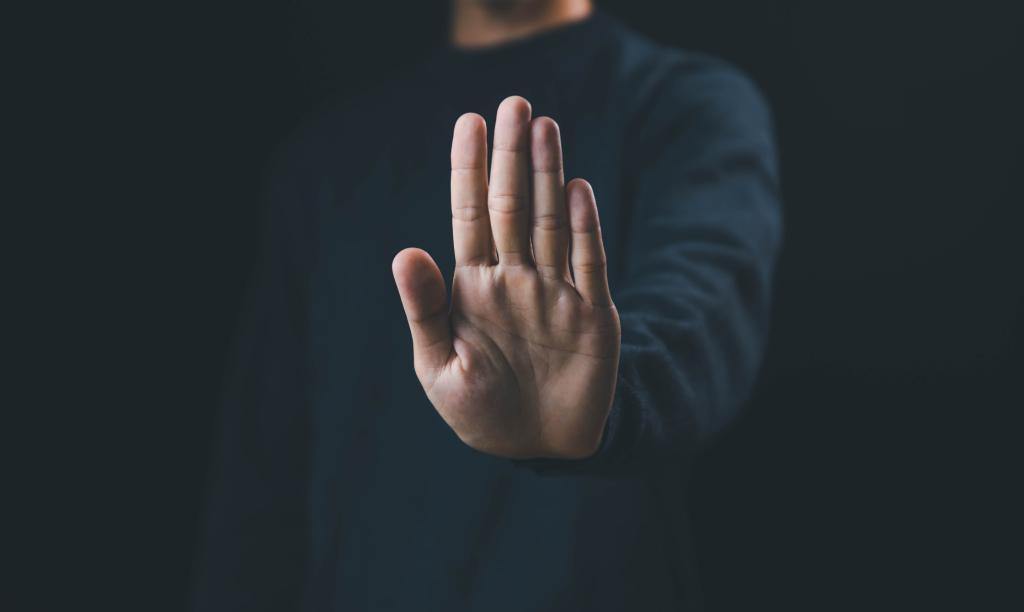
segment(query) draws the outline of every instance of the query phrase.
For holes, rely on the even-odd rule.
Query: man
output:
[[[732,419],[754,379],[764,344],[772,269],[782,233],[776,162],[767,109],[750,81],[719,61],[660,48],[592,10],[587,0],[455,1],[451,45],[390,87],[311,120],[286,149],[270,186],[265,256],[230,379],[194,598],[198,610],[680,610],[700,605],[690,559],[683,490],[690,458],[698,443]],[[488,123],[483,116],[495,116],[488,162]],[[450,298],[441,271],[452,271]]]

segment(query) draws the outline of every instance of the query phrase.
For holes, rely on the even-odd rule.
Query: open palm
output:
[[[619,319],[608,289],[604,251],[594,195],[588,183],[579,179],[564,184],[560,138],[557,124],[548,118],[531,119],[531,105],[519,96],[504,100],[497,112],[490,177],[488,182],[486,122],[477,114],[465,114],[456,122],[452,147],[451,199],[456,264],[450,305],[441,272],[427,252],[408,248],[397,255],[392,268],[412,333],[415,371],[428,397],[441,416],[465,443],[483,452],[511,458],[545,457],[582,458],[592,454],[599,445],[614,393],[620,345]]]

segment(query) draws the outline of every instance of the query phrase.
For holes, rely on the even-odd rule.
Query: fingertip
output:
[[[500,104],[497,113],[498,121],[506,121],[515,125],[523,125],[529,123],[532,113],[532,105],[524,98],[517,95],[506,97]]]
[[[533,165],[536,171],[556,171],[561,169],[562,161],[559,125],[549,117],[538,117],[531,122],[531,153]]]
[[[414,253],[411,253],[417,249],[407,248],[396,254],[392,262],[392,270],[395,280],[401,285],[408,275],[408,271],[411,265],[410,258],[415,257]]]
[[[593,190],[588,181],[580,178],[575,178],[566,185],[568,207],[570,216],[570,223],[574,231],[590,231],[599,226],[599,221],[596,201]]]
[[[495,121],[493,146],[495,150],[518,151],[528,151],[529,127],[531,112],[530,104],[523,98],[518,96],[512,96],[505,99],[499,106]]]
[[[464,132],[469,134],[474,135],[486,130],[486,121],[482,116],[476,113],[469,112],[461,115],[457,120],[455,124],[455,129],[456,133]]]
[[[450,332],[446,315],[446,291],[444,281],[433,259],[421,248],[405,248],[393,258],[392,267],[400,299],[409,325],[413,343],[415,371],[422,381],[445,363],[450,353]]]
[[[392,269],[396,282],[402,287],[413,287],[423,282],[424,275],[434,271],[437,267],[430,255],[422,249],[416,248],[405,248],[394,257],[392,264]]]
[[[574,178],[567,183],[566,188],[571,194],[575,192],[578,197],[588,197],[593,199],[593,191],[592,187],[588,181],[582,178]]]
[[[537,139],[548,141],[559,136],[559,126],[551,117],[541,116],[532,120],[531,124],[532,136]]]
[[[482,116],[475,113],[465,113],[458,118],[455,124],[453,132],[451,155],[452,168],[482,168],[486,163],[486,123]]]

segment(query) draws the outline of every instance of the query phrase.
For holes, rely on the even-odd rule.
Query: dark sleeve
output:
[[[612,290],[622,321],[622,344],[616,394],[598,454],[581,462],[534,462],[530,465],[541,472],[598,473],[649,471],[680,462],[702,441],[719,430],[735,416],[755,380],[766,339],[774,262],[781,242],[782,216],[778,185],[778,171],[769,110],[755,87],[744,76],[724,66],[709,66],[693,73],[683,66],[657,84],[630,129],[624,158],[631,161],[627,171],[625,242],[613,281]]]
[[[247,299],[229,365],[196,560],[193,576],[191,609],[200,611],[296,609],[303,588],[306,530],[308,428],[306,310],[300,246],[302,226],[292,206],[299,200],[293,180],[285,169],[271,181],[265,216],[260,261]]]

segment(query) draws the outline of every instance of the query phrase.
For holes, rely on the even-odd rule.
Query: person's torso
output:
[[[356,139],[340,132],[324,138],[337,154],[307,188],[311,201],[293,204],[316,208],[316,256],[309,280],[311,309],[308,320],[313,369],[310,512],[309,608],[348,610],[572,610],[673,609],[693,595],[677,593],[685,570],[679,499],[648,479],[542,476],[502,459],[483,455],[463,445],[436,414],[415,377],[407,326],[389,269],[393,256],[410,245],[429,251],[449,281],[453,265],[449,187],[449,151],[452,125],[462,112],[479,112],[492,125],[497,104],[507,95],[521,95],[531,102],[535,116],[548,115],[560,123],[567,180],[580,175],[592,183],[597,196],[609,261],[617,261],[626,217],[622,152],[628,126],[616,44],[598,46],[575,76],[512,71],[478,87],[451,84],[473,72],[463,66],[451,73],[435,65],[374,105]]]

